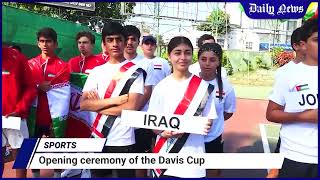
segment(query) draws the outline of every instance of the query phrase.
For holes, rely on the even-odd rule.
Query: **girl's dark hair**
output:
[[[219,60],[219,66],[217,68],[217,78],[219,93],[219,100],[221,101],[223,98],[223,84],[221,74],[222,62],[223,52],[221,46],[217,43],[206,43],[201,46],[198,53],[198,61],[199,59],[199,58],[203,52],[210,51],[217,55]]]
[[[177,36],[173,38],[172,38],[168,44],[168,54],[170,54],[174,48],[176,48],[178,45],[183,44],[187,45],[188,46],[192,49],[192,53],[193,51],[193,47],[191,42],[187,37],[181,36]]]

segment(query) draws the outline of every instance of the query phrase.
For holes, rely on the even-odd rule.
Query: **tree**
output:
[[[226,33],[226,24],[227,26],[228,33],[230,29],[229,23],[230,19],[230,15],[219,9],[217,10],[213,10],[207,19],[207,23],[201,23],[201,24],[197,26],[197,30],[205,31],[209,31],[218,35],[221,35]]]
[[[145,33],[150,34],[151,30],[150,32],[150,27],[145,24],[145,22],[141,22],[141,29],[142,33]]]
[[[3,2],[3,5],[7,5],[13,7],[26,10],[31,11],[49,16],[53,17],[81,23],[86,23],[92,26],[99,25],[101,26],[101,22],[111,19],[117,20],[123,22],[129,17],[125,14],[122,14],[121,9],[121,2],[116,3],[98,2],[95,3],[95,11],[88,11],[72,9],[63,7],[51,6],[46,5],[37,3],[27,3],[7,2]],[[135,3],[124,3],[126,13],[132,13]],[[100,25],[99,23],[100,20]]]

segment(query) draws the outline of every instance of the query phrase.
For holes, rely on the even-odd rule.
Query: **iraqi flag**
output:
[[[162,70],[162,65],[160,64],[154,64],[154,70]]]

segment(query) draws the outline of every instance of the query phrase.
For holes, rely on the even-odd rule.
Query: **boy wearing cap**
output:
[[[149,35],[150,36],[145,36],[143,37],[141,47],[144,55],[144,59],[152,62],[152,64],[154,72],[154,78],[155,84],[157,84],[163,79],[167,76],[171,74],[171,68],[167,60],[164,59],[160,57],[155,56],[154,54],[157,47],[157,42],[155,38],[153,36]]]

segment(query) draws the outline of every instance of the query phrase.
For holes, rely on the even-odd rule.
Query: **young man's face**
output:
[[[43,54],[47,54],[50,55],[54,54],[54,51],[57,47],[57,42],[55,42],[50,38],[43,37],[39,37],[38,42],[38,46],[41,50]]]
[[[305,43],[304,41],[300,41],[299,43],[294,43],[293,46],[294,51],[296,55],[296,57],[304,57],[305,55],[305,51],[303,47]]]
[[[303,46],[302,48],[305,52],[307,57],[309,58],[307,59],[312,59],[314,61],[318,61],[318,32],[314,32],[307,40]]]
[[[105,37],[105,47],[107,51],[111,58],[112,57],[119,57],[123,56],[123,54],[126,42],[125,43],[125,38],[121,35],[110,35]]]
[[[154,53],[156,49],[156,44],[150,41],[147,41],[143,43],[141,47],[143,52],[144,56],[149,57],[153,57],[154,55]]]
[[[306,42],[307,48],[306,54],[307,53],[311,55],[309,56],[313,58],[311,59],[318,61],[318,32],[314,32],[311,36],[311,37],[307,39],[307,44]]]
[[[135,54],[138,46],[139,46],[139,41],[138,37],[131,35],[129,37],[128,35],[127,45],[126,43],[125,52],[127,54]]]
[[[92,53],[92,51],[93,45],[88,37],[84,36],[83,36],[79,38],[77,42],[78,44],[78,48],[81,54],[86,55],[91,55]]]

